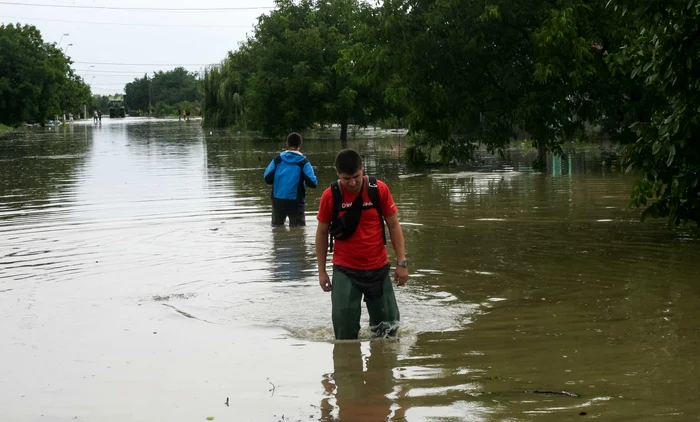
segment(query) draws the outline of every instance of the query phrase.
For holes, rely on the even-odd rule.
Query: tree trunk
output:
[[[347,143],[348,120],[346,119],[341,122],[341,129],[340,136],[340,140]]]
[[[540,170],[545,170],[547,167],[547,160],[546,156],[547,152],[546,143],[543,141],[537,141],[537,149],[538,153],[537,158],[533,167]]]

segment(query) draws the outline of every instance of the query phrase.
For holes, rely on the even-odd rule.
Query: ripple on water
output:
[[[565,175],[529,173],[521,156],[499,171],[408,174],[394,155],[396,150],[375,139],[350,142],[367,157],[367,168],[389,181],[403,223],[412,274],[407,286],[395,289],[403,320],[396,350],[379,350],[376,342],[360,342],[359,369],[342,370],[343,358],[325,379],[338,382],[334,398],[342,402],[343,383],[361,406],[377,398],[393,400],[391,411],[408,419],[512,420],[526,415],[561,420],[583,405],[632,420],[635,415],[697,415],[692,366],[697,339],[697,261],[700,232],[686,227],[669,231],[662,222],[638,223],[638,212],[627,210],[631,178],[588,166]],[[333,341],[329,295],[318,288],[314,254],[315,214],[322,189],[308,190],[306,230],[272,230],[269,226],[269,188],[259,174],[280,145],[219,132],[206,138],[199,128],[143,121],[138,123],[114,122],[98,127],[76,125],[74,134],[36,134],[0,149],[0,299],[5,310],[11,307],[22,317],[8,326],[20,341],[42,348],[51,337],[31,338],[27,333],[43,316],[111,322],[103,310],[110,303],[117,309],[139,306],[155,312],[148,317],[199,327],[282,327],[296,349]],[[331,161],[339,146],[326,141],[304,143],[323,185],[336,177]],[[541,397],[525,391],[570,389],[583,397]],[[57,344],[99,343],[99,337],[85,339],[66,330]],[[367,314],[363,311],[361,339],[369,338]],[[662,383],[667,394],[660,396],[651,386]],[[631,402],[618,396],[639,398]]]

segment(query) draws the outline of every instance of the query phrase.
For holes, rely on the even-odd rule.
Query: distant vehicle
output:
[[[109,97],[109,114],[110,118],[126,117],[126,109],[124,103],[123,97]]]

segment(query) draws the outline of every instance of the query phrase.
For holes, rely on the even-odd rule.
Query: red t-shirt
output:
[[[353,269],[364,270],[378,269],[388,264],[388,255],[383,241],[382,228],[377,209],[371,208],[362,210],[360,222],[354,234],[345,240],[334,239],[334,245],[333,264]],[[384,182],[377,180],[378,193],[381,203],[382,213],[384,217],[393,215],[398,211],[388,187]],[[330,223],[333,217],[333,195],[330,187],[325,190],[321,196],[317,220],[324,223]],[[343,208],[349,208],[357,197],[358,193],[349,192],[340,184],[343,195]],[[362,190],[364,204],[371,204],[367,190],[367,179],[366,175],[363,179],[364,186]],[[341,211],[340,216],[345,212]]]

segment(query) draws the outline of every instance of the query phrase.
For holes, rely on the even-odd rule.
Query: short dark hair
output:
[[[287,136],[287,140],[286,141],[288,146],[291,147],[296,148],[300,146],[302,142],[302,137],[299,133],[293,132]]]
[[[354,150],[350,149],[345,149],[340,151],[337,155],[335,159],[335,167],[337,172],[339,173],[351,175],[355,173],[363,167],[362,159],[359,153]]]

